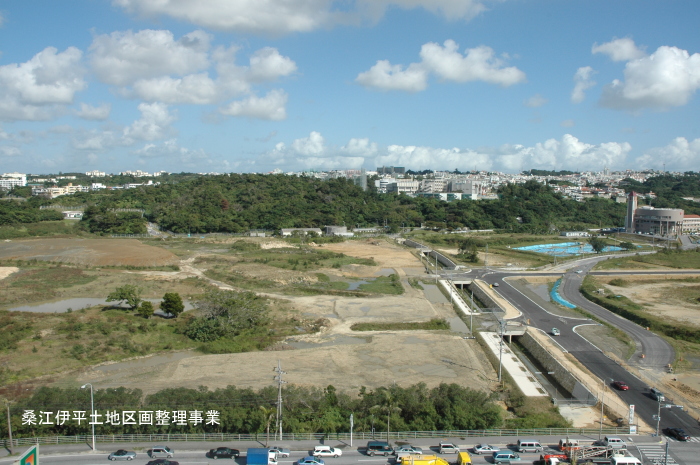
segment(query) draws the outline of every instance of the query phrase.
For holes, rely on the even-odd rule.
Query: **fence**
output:
[[[389,432],[389,439],[393,441],[407,439],[477,438],[507,436],[512,437],[525,436],[529,437],[546,436],[566,437],[572,435],[593,435],[598,436],[601,430],[597,428],[542,428],[538,429],[509,429],[475,430],[431,431]],[[167,442],[189,441],[194,442],[217,442],[256,441],[265,439],[265,433],[252,434],[205,433],[198,434],[149,434],[95,435],[96,442],[104,443]],[[92,435],[80,435],[76,436],[62,436],[13,438],[12,446],[74,444],[83,443],[92,441]],[[283,439],[287,441],[314,441],[327,440],[350,441],[350,433],[286,433]],[[353,432],[353,440],[387,439],[387,432]],[[625,428],[602,428],[602,435],[616,435],[629,434],[629,427]],[[0,444],[4,447],[8,447],[9,441],[4,439]]]

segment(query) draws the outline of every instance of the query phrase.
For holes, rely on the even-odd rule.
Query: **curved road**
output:
[[[561,336],[555,340],[609,386],[616,380],[623,380],[629,385],[630,390],[617,392],[624,401],[635,406],[636,415],[652,427],[656,426],[655,416],[659,410],[659,403],[651,397],[649,392],[650,386],[632,374],[578,334],[575,330],[576,326],[583,324],[598,324],[590,320],[583,318],[562,317],[549,313],[534,301],[509,284],[504,278],[528,275],[551,275],[562,276],[561,272],[522,273],[490,271],[481,270],[470,273],[472,277],[476,274],[490,284],[499,283],[498,292],[524,314],[523,318],[530,320],[530,325],[549,333],[552,327],[560,328]],[[652,378],[660,376],[665,372],[667,365],[674,361],[674,350],[665,340],[653,333],[587,300],[580,294],[579,289],[584,276],[601,258],[581,260],[573,269],[581,272],[565,272],[559,291],[562,297],[600,319],[626,332],[634,341],[637,347],[635,353],[628,362],[646,373]],[[694,418],[667,399],[661,406],[660,432],[664,427],[682,427],[692,436],[700,435],[700,425]],[[641,274],[633,272],[616,272],[615,274]]]

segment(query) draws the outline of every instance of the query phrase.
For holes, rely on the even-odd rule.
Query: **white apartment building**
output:
[[[95,177],[105,177],[106,175],[106,173],[101,171],[95,170],[91,171],[89,171],[85,173],[86,176]]]
[[[13,173],[4,173],[0,178],[0,189],[6,190],[10,190],[14,187],[21,187],[26,186],[27,180],[25,174],[15,172]]]
[[[425,179],[420,182],[420,192],[433,193],[439,193],[447,191],[448,180],[444,178],[436,178],[434,179]]]
[[[386,187],[386,193],[394,193],[398,194],[402,193],[409,194],[415,194],[420,188],[420,181],[407,180],[403,180],[399,179],[394,181],[393,183],[389,183]]]

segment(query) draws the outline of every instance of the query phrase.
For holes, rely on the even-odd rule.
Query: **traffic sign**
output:
[[[26,451],[19,459],[18,464],[21,465],[39,465],[39,446],[35,445]]]

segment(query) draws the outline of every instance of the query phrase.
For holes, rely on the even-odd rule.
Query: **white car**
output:
[[[342,454],[342,450],[329,446],[319,445],[314,448],[311,455],[315,457],[340,457]]]
[[[269,448],[270,453],[271,452],[277,454],[278,457],[282,457],[284,458],[289,457],[289,456],[291,452],[289,448],[285,447],[275,446],[273,446]]]

